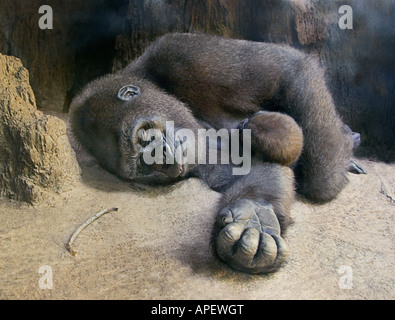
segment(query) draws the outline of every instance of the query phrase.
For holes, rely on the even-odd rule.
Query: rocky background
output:
[[[44,1],[2,0],[0,4],[0,54],[18,57],[30,73],[30,82],[38,109],[45,111],[67,112],[71,99],[89,81],[101,75],[118,70],[140,55],[155,38],[168,32],[200,32],[259,41],[285,43],[317,56],[326,70],[327,80],[340,114],[353,130],[361,133],[363,144],[358,154],[379,160],[394,161],[395,155],[395,0],[372,1],[368,0],[272,0],[258,1],[254,0],[236,1],[210,0],[206,1],[190,0],[52,0]],[[353,8],[353,30],[341,30],[337,22],[342,15],[338,13],[340,6],[347,4]],[[53,29],[39,29],[38,22],[42,15],[38,11],[43,4],[53,7]],[[3,69],[6,59],[2,58],[1,62]],[[32,101],[26,101],[26,105],[33,105]]]

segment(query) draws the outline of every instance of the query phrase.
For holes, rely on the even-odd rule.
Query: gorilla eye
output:
[[[141,95],[140,89],[138,86],[130,85],[125,85],[127,86],[123,86],[118,92],[118,95],[117,95],[120,100],[122,100],[126,101],[131,100]]]

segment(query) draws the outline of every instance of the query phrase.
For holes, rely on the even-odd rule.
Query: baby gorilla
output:
[[[191,34],[168,34],[154,42],[143,55],[118,73],[105,76],[90,83],[73,101],[70,108],[69,131],[72,143],[90,153],[103,168],[125,179],[153,184],[174,182],[190,177],[198,177],[222,195],[218,205],[218,216],[214,231],[214,244],[217,255],[235,269],[255,274],[276,270],[288,256],[287,245],[282,236],[290,220],[289,213],[294,197],[294,171],[297,179],[298,191],[310,200],[320,202],[332,200],[344,187],[353,144],[337,114],[324,80],[323,73],[314,59],[294,49],[279,45],[228,39],[214,36]],[[183,139],[186,128],[197,137],[202,130],[225,130],[231,137],[236,130],[244,148],[251,143],[251,167],[248,174],[234,175],[234,169],[240,167],[240,163],[203,164],[200,160],[212,149],[220,155],[223,150],[220,144],[202,147],[202,140]],[[145,156],[152,144],[159,147],[165,158],[172,156],[176,161],[147,163]],[[189,150],[200,150],[185,162],[174,156],[180,150],[181,157]],[[174,125],[173,140],[168,137],[167,126],[170,120]],[[245,139],[244,132],[251,132],[251,140]]]

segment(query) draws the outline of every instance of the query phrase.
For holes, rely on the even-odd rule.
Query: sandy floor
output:
[[[295,202],[292,212],[295,221],[285,236],[292,250],[288,262],[276,273],[266,276],[251,276],[233,271],[214,258],[210,248],[210,233],[214,218],[214,205],[219,196],[196,180],[185,181],[168,190],[159,189],[150,192],[133,189],[95,166],[84,168],[83,181],[70,193],[64,195],[57,204],[51,207],[31,207],[4,199],[0,201],[0,299],[395,299],[395,207],[386,196],[380,193],[383,180],[387,191],[395,190],[395,165],[364,161],[358,161],[368,171],[367,175],[349,175],[350,183],[336,201],[318,207],[299,201]],[[100,210],[118,206],[119,211],[106,214],[86,228],[74,243],[78,256],[72,256],[65,248],[68,238],[80,224]],[[40,266],[51,266],[53,282],[52,289],[40,289],[40,278],[50,273],[39,273]]]

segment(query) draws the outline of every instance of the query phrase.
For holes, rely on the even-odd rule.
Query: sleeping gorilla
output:
[[[288,250],[282,235],[290,221],[289,214],[294,195],[294,173],[298,191],[311,201],[322,202],[331,200],[340,192],[347,182],[346,174],[353,147],[352,139],[336,112],[331,96],[324,81],[323,72],[314,59],[294,49],[280,45],[228,39],[215,36],[192,34],[170,34],[162,37],[152,44],[143,55],[119,72],[93,81],[73,101],[70,108],[69,127],[72,140],[94,157],[102,167],[124,179],[143,181],[150,183],[172,182],[191,177],[199,177],[213,189],[222,193],[219,207],[214,239],[215,249],[219,257],[235,269],[254,274],[273,271],[287,258]],[[164,155],[175,152],[175,148],[186,142],[181,140],[170,143],[165,137],[165,121],[174,121],[175,133],[185,127],[196,133],[202,128],[227,129],[251,130],[252,168],[247,175],[232,175],[233,164],[196,164],[176,161],[172,163],[146,164],[142,156],[147,145],[147,131],[156,128],[156,136],[164,147]]]

